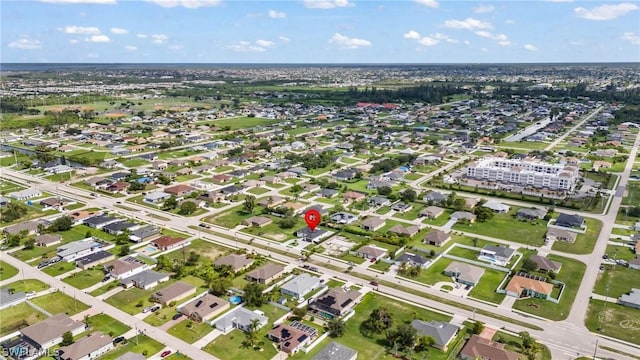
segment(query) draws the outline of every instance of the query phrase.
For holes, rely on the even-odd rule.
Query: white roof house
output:
[[[308,293],[312,291],[317,288],[320,284],[320,279],[307,273],[302,273],[286,283],[282,286],[280,290],[282,294],[289,295],[299,299],[304,297]]]

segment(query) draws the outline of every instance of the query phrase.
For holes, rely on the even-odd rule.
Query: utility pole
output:
[[[139,344],[138,335],[139,333],[137,328],[137,324],[138,323],[134,324],[135,328],[136,338],[136,346],[140,345]]]
[[[598,339],[596,339],[595,347],[594,352],[593,359],[595,360],[596,358],[598,346]]]

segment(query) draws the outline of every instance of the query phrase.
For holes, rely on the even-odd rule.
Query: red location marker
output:
[[[313,231],[314,231],[317,226],[320,222],[321,220],[321,216],[320,214],[317,210],[313,209],[309,209],[305,214],[305,221],[312,232]]]

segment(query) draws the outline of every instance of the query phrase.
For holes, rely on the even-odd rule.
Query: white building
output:
[[[485,180],[496,182],[541,188],[546,188],[554,190],[559,190],[572,191],[577,183],[579,176],[579,168],[572,166],[533,161],[529,161],[488,157],[469,163],[466,169],[466,175],[470,178]]]

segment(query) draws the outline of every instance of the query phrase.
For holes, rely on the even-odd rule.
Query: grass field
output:
[[[618,265],[609,265],[605,265],[605,270],[599,273],[594,289],[594,293],[614,298],[618,298],[623,294],[630,292],[632,288],[640,288],[640,278],[637,270],[631,269]]]
[[[25,303],[22,303],[17,305],[0,310],[0,329],[0,336],[4,336],[28,326],[43,320],[48,317]]]
[[[571,243],[559,241],[555,241],[552,247],[552,250],[575,254],[590,254],[594,248],[602,227],[602,221],[588,218],[584,220],[588,230],[583,234],[578,235],[574,243]]]
[[[97,314],[88,318],[88,322],[95,330],[99,330],[108,335],[112,337],[116,337],[121,335],[125,333],[131,329],[130,327],[120,322],[105,314]]]
[[[608,303],[598,300],[590,300],[585,323],[586,327],[591,331],[640,345],[640,322],[638,319],[638,310],[613,303]]]
[[[218,129],[229,126],[230,130],[234,130],[246,128],[250,128],[258,126],[267,126],[281,121],[280,120],[259,118],[255,117],[238,117],[236,118],[230,118],[220,119],[214,120],[209,122],[208,125],[214,125]]]
[[[523,221],[517,220],[511,216],[518,210],[512,207],[508,214],[495,214],[493,218],[485,222],[475,222],[469,225],[459,224],[454,224],[453,229],[497,238],[533,246],[542,246],[544,242],[544,235],[547,229],[544,221],[540,220],[535,222]]]
[[[521,353],[524,351],[524,347],[522,345],[522,340],[520,337],[511,335],[497,330],[492,339],[493,341],[497,341],[505,344],[505,349]],[[541,360],[551,360],[552,358],[550,350],[546,346],[542,345],[542,350],[536,359]]]
[[[56,292],[41,296],[31,299],[32,302],[43,309],[54,315],[61,313],[65,313],[68,315],[76,314],[90,308],[87,305],[61,292]]]
[[[434,263],[430,265],[427,269],[422,271],[418,277],[413,279],[423,283],[432,285],[438,282],[445,281],[452,282],[451,277],[447,276],[443,274],[444,269],[454,260],[447,258],[442,257]]]
[[[2,288],[13,289],[15,293],[21,291],[26,292],[34,291],[36,292],[43,291],[49,288],[50,286],[37,279],[26,279],[24,280],[19,280],[6,285],[2,286]]]
[[[57,263],[56,263],[46,267],[42,271],[47,274],[54,277],[63,274],[72,270],[75,269],[75,264],[62,261]]]
[[[205,323],[199,323],[189,320],[190,319],[185,319],[167,330],[168,333],[190,344],[195,342],[203,337],[210,332],[213,331],[213,327]]]
[[[127,340],[126,345],[121,345],[104,355],[100,360],[115,360],[127,352],[131,352],[144,355],[146,358],[161,351],[165,346],[159,342],[145,335],[139,335]]]
[[[469,294],[472,297],[494,303],[499,304],[504,300],[505,294],[500,294],[495,291],[506,275],[507,274],[496,270],[486,269],[477,286],[473,287]]]
[[[585,264],[577,260],[567,258],[551,254],[547,256],[548,259],[562,264],[562,268],[558,274],[556,280],[564,282],[566,286],[560,302],[556,304],[546,300],[538,299],[525,299],[516,301],[512,308],[556,321],[564,320],[568,315],[583,277],[586,268]]]
[[[3,261],[0,261],[0,280],[5,280],[11,278],[16,275],[18,274],[18,270],[14,267]]]
[[[78,289],[84,289],[94,285],[101,281],[105,276],[104,272],[99,269],[88,269],[73,274],[63,279],[63,283],[64,282]]]

